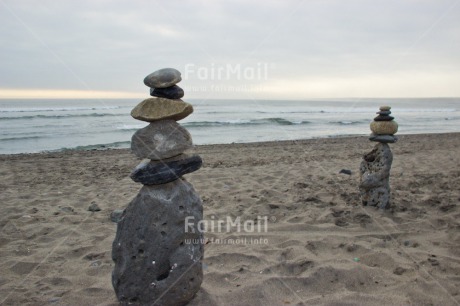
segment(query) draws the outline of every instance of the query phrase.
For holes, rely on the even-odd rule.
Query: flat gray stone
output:
[[[193,172],[199,169],[202,164],[202,158],[198,155],[192,155],[183,154],[170,159],[158,161],[151,161],[147,160],[140,163],[132,172],[130,176],[133,181],[147,185],[155,185],[164,184],[179,179],[182,175]]]
[[[383,135],[371,134],[369,138],[369,140],[376,142],[385,143],[393,143],[397,142],[398,139],[399,138],[393,135]]]
[[[384,143],[377,143],[373,150],[365,155],[364,156],[360,166],[360,182],[359,189],[361,198],[363,205],[375,206],[380,208],[385,209],[390,207],[390,189],[389,180],[391,167],[393,159],[392,153],[388,144]]]
[[[167,159],[181,154],[193,146],[191,136],[189,132],[173,120],[169,119],[167,120],[156,121],[151,123],[146,127],[139,130],[132,136],[131,143],[131,150],[137,157],[155,160]]]
[[[126,209],[123,219],[117,225],[117,231],[112,248],[112,258],[115,264],[112,276],[112,283],[117,297],[122,305],[184,305],[191,300],[200,288],[203,277],[202,261],[203,257],[203,235],[198,229],[198,223],[203,217],[202,203],[198,195],[191,185],[184,180],[180,179],[167,184],[152,186],[144,186]]]
[[[131,116],[135,119],[149,122],[153,122],[161,120],[172,119],[178,121],[185,118],[193,112],[193,106],[179,99],[172,100],[164,98],[154,97],[146,99],[134,107],[134,108],[131,112]]]
[[[100,207],[94,202],[92,202],[88,208],[88,211],[94,212],[101,211]]]
[[[156,88],[164,88],[173,86],[181,81],[181,73],[177,70],[173,68],[163,68],[152,73],[145,77],[144,84],[149,87]]]

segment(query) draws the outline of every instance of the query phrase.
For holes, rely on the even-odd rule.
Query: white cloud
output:
[[[65,90],[43,89],[23,89],[19,90],[15,89],[0,89],[0,99],[109,99],[132,98],[141,98],[145,97],[142,94],[130,92],[104,91],[80,90]]]
[[[2,60],[0,72],[0,87],[18,89],[36,88],[88,90],[93,89],[106,92],[147,92],[141,80],[153,70],[164,67],[183,68],[188,63],[204,66],[218,63],[246,65],[261,62],[277,65],[271,73],[267,91],[257,92],[257,96],[268,98],[276,94],[301,98],[332,93],[345,96],[359,95],[360,86],[367,96],[421,96],[442,96],[459,95],[454,89],[460,68],[460,5],[453,7],[451,0],[368,1],[356,0],[298,1],[129,1],[13,1],[3,0],[8,9],[0,9],[0,56]],[[243,80],[228,80],[227,85],[243,87],[248,84]],[[299,85],[308,79],[313,85],[296,92],[294,84]],[[204,84],[192,79],[183,81],[183,86],[195,86]],[[229,95],[243,98],[251,92]],[[378,76],[377,86],[368,82]],[[436,85],[417,88],[420,83]]]

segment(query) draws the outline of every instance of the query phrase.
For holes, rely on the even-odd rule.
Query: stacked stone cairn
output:
[[[182,175],[198,170],[202,164],[201,156],[184,153],[193,147],[190,133],[176,122],[193,113],[193,106],[179,99],[184,96],[184,91],[176,85],[181,79],[180,72],[170,67],[153,72],[144,79],[144,83],[151,88],[150,92],[153,97],[143,101],[132,110],[131,115],[136,119],[149,122],[149,125],[139,130],[133,135],[131,145],[132,152],[137,156],[145,159],[131,173],[131,179],[144,185],[136,196],[124,211],[118,224],[116,236],[113,243],[112,256],[115,265],[112,275],[112,283],[119,302],[124,305],[186,305],[200,288],[203,276],[202,263],[203,255],[202,232],[186,229],[185,222],[188,216],[187,224],[192,223],[194,229],[198,228],[198,223],[202,218],[203,212],[201,199],[190,183],[185,180]]]
[[[382,106],[370,126],[372,133],[368,139],[377,143],[372,151],[364,155],[360,167],[360,184],[359,186],[360,194],[363,205],[375,206],[382,209],[390,208],[390,183],[389,185],[390,172],[393,159],[393,155],[388,144],[389,143],[395,143],[398,139],[395,135],[398,130],[398,124],[391,115],[390,106]]]

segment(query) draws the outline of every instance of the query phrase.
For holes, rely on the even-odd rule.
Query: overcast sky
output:
[[[0,0],[0,98],[21,97],[148,97],[148,89],[143,83],[143,78],[155,70],[166,67],[173,67],[181,71],[183,80],[179,85],[185,89],[187,98],[223,98],[298,99],[348,97],[460,97],[460,0],[377,0],[231,1],[180,1],[176,0],[114,1],[83,0],[75,1],[48,1]]]

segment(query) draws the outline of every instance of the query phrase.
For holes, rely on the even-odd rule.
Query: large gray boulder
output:
[[[197,193],[189,183],[182,178],[166,184],[151,186],[144,186],[126,209],[121,220],[117,223],[117,233],[113,243],[112,256],[115,265],[112,275],[112,283],[119,301],[124,305],[184,305],[191,300],[200,288],[202,281],[203,235],[198,230],[198,223],[202,218],[202,203]]]
[[[360,184],[359,186],[360,194],[363,205],[375,206],[384,209],[390,207],[390,189],[389,180],[391,167],[393,159],[393,155],[388,144],[384,143],[377,143],[373,150],[365,155],[364,156],[360,166]]]
[[[147,158],[153,160],[167,159],[178,155],[193,147],[192,140],[190,133],[175,121],[170,119],[152,122],[147,126],[139,130],[132,136],[131,143],[131,150],[138,158]]]

